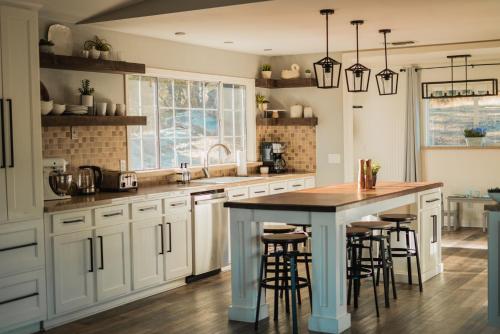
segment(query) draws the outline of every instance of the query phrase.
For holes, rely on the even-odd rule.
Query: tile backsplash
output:
[[[287,167],[290,172],[316,172],[316,128],[313,126],[257,126],[257,156],[260,160],[261,155],[260,148],[263,141],[276,141],[286,144],[284,158],[287,163]]]

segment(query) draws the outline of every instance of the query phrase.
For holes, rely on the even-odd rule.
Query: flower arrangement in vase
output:
[[[484,146],[484,139],[486,135],[487,134],[486,129],[477,127],[479,128],[468,128],[464,129],[464,135],[466,142],[467,146],[471,147],[478,146]]]

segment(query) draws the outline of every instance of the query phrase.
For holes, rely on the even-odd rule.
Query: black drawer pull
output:
[[[186,205],[186,201],[181,201],[183,202],[179,202],[171,203],[170,206],[173,207],[184,206]]]
[[[292,185],[292,187],[299,187],[303,185],[300,184],[296,184]]]
[[[84,222],[84,219],[77,219],[73,220],[63,221],[63,224],[67,224],[82,223]]]
[[[160,228],[161,242],[161,253],[160,251],[159,255],[163,255],[165,253],[164,250],[164,229],[163,224],[159,224]]]
[[[150,206],[152,207],[141,208],[138,210],[142,212],[152,210],[156,210],[156,206]]]
[[[28,247],[35,246],[39,243],[36,242],[31,243],[25,244],[13,246],[0,249],[0,252],[14,250],[14,249],[18,249]]]
[[[104,268],[104,255],[103,242],[103,238],[102,236],[98,236],[98,237],[100,241],[100,254],[101,266],[97,269],[103,270]]]
[[[0,168],[5,168],[6,166],[6,161],[5,142],[5,126],[4,121],[5,123],[4,116],[4,102],[3,98],[1,99],[0,100],[0,122],[1,132],[2,152],[2,162],[0,166]]]
[[[110,217],[117,216],[121,216],[123,215],[123,211],[119,212],[112,213],[104,214],[103,213],[103,217],[107,218]]]
[[[2,305],[6,304],[20,300],[25,299],[36,296],[40,295],[38,294],[40,293],[36,292],[34,293],[33,293],[26,295],[10,299],[3,301],[0,302],[0,305]]]
[[[267,192],[264,190],[260,190],[262,191],[257,191],[253,192],[256,194],[263,193]]]
[[[432,238],[431,243],[436,243],[438,242],[437,231],[437,215],[433,215],[431,216],[433,221],[432,224],[433,224],[432,229],[433,229],[432,234]]]
[[[168,225],[169,244],[169,250],[168,248],[167,253],[171,253],[172,251],[172,240],[171,227],[171,223],[166,223],[166,225]]]
[[[88,238],[88,239],[90,243],[90,270],[89,268],[88,272],[92,272],[94,271],[93,254],[93,240],[92,238]]]
[[[275,188],[272,190],[280,191],[278,190],[283,190],[286,188],[282,187],[278,187],[280,188]]]
[[[430,203],[434,202],[439,201],[439,198],[435,198],[431,200],[426,200],[426,203]]]
[[[10,156],[11,161],[9,167],[9,168],[13,168],[15,164],[14,155],[14,145],[13,120],[12,103],[12,99],[7,99],[7,101],[9,105],[9,114],[10,134],[10,148],[11,158]]]
[[[242,197],[246,194],[238,194],[231,196],[234,198],[238,197]]]

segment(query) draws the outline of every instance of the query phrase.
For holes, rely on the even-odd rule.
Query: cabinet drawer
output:
[[[162,211],[162,200],[158,199],[159,200],[153,200],[135,203],[132,204],[132,219],[137,220],[135,219],[140,219],[152,217],[161,216],[163,212]]]
[[[288,191],[288,185],[287,181],[282,181],[280,182],[274,182],[269,184],[270,194],[276,194],[283,193]]]
[[[228,190],[228,199],[231,200],[236,200],[245,199],[249,197],[249,191],[248,187],[242,187],[238,188],[233,188]]]
[[[435,192],[424,194],[420,196],[421,200],[420,206],[422,210],[423,209],[433,207],[441,204],[441,193],[438,191],[439,192]]]
[[[127,222],[129,219],[129,210],[127,204],[123,204],[121,205],[117,205],[106,207],[99,208],[95,209],[95,226],[101,226],[114,223]]]
[[[43,264],[44,260],[44,249],[43,226],[42,221],[32,221],[28,222],[23,222],[0,225],[0,276],[33,269]]]
[[[310,188],[314,188],[315,186],[315,178],[313,177],[309,177],[304,179],[305,181],[305,187],[306,189]]]
[[[300,190],[305,188],[305,183],[304,179],[296,179],[288,181],[288,190],[291,191]]]
[[[52,217],[52,233],[57,234],[72,232],[77,231],[88,228],[92,226],[91,214],[91,210],[84,210],[86,211],[70,212],[55,214]]]
[[[177,198],[171,198],[165,199],[165,214],[168,219],[172,219],[185,218],[187,214],[189,214],[191,206],[191,197],[179,197]]]
[[[7,277],[0,279],[0,329],[5,328],[28,321],[32,321],[43,320],[46,308],[45,274],[43,270],[35,271]]]
[[[269,189],[268,184],[265,184],[261,185],[249,186],[249,197],[255,197],[264,196],[269,194]]]

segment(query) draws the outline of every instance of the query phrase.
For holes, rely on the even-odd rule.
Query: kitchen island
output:
[[[488,212],[488,325],[500,328],[500,297],[499,293],[500,289],[500,246],[499,248],[500,240],[500,228],[499,224],[500,220],[500,204],[485,205],[484,210]]]
[[[385,182],[377,185],[375,190],[358,190],[355,184],[348,184],[323,187],[238,201],[227,202],[226,206],[230,208],[232,272],[232,303],[229,307],[229,320],[251,322],[255,320],[256,305],[258,290],[258,274],[259,262],[262,251],[260,237],[263,232],[263,222],[269,221],[300,225],[312,225],[312,274],[313,304],[308,326],[310,330],[329,333],[340,333],[350,327],[350,315],[347,311],[346,272],[346,224],[366,216],[409,205],[416,205],[419,218],[417,224],[424,276],[424,281],[442,271],[440,252],[440,235],[441,199],[441,188],[443,184],[438,182],[403,183],[401,182]],[[260,319],[268,318],[268,307],[264,297],[260,306]]]

